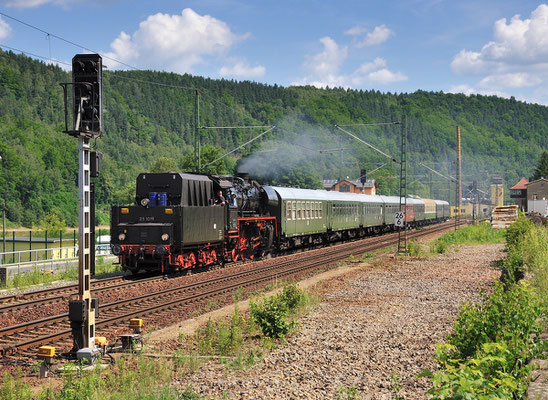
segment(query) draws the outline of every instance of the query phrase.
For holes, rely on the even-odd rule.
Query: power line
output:
[[[103,58],[107,59],[134,70],[141,70],[133,65],[128,64],[109,56],[96,51],[87,47],[55,34],[49,32],[32,24],[26,22],[0,11],[0,15],[10,19],[25,26],[38,31],[46,35],[51,42],[51,37],[52,37],[64,42],[92,53],[100,54]],[[207,89],[201,87],[202,96],[206,97],[213,103],[226,108],[234,113],[244,117],[249,117],[249,114],[244,113],[244,112],[230,107],[217,100],[214,96],[207,93]],[[141,83],[146,83],[164,87],[177,88],[191,90],[196,90],[197,88],[182,86],[164,84],[156,82],[140,80],[133,78],[122,77],[122,79],[132,80],[133,79]],[[31,53],[19,50],[15,50],[21,52],[24,54],[28,54],[41,59],[51,59],[51,53],[49,57],[39,56]],[[58,61],[55,62],[65,65],[70,65],[66,63]],[[7,45],[3,47],[9,48]]]
[[[158,82],[151,81],[134,78],[128,77],[122,75],[116,74],[116,78],[124,80],[134,81],[140,83],[144,83],[158,86],[176,89],[198,90],[194,87],[190,87],[179,85],[175,85]],[[109,73],[114,74],[114,71]]]
[[[120,61],[108,56],[109,55],[102,54],[85,46],[76,43],[72,41],[44,30],[34,25],[28,23],[16,18],[2,12],[0,12],[0,15],[10,19],[30,28],[38,31],[50,37],[53,37],[66,43],[70,44],[74,46],[96,54],[101,54],[102,57],[110,60],[135,70],[138,70],[138,68]]]
[[[15,48],[6,45],[0,44],[0,47],[6,49],[14,51],[19,52],[26,55],[30,55],[34,57],[50,61],[53,65],[53,61],[58,64],[62,64],[64,65],[71,66],[71,64],[48,57],[38,55]]]

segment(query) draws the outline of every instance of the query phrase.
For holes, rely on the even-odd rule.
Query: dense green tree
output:
[[[249,145],[202,170],[211,173],[247,172],[263,183],[319,188],[322,179],[357,178],[361,168],[384,163],[386,159],[346,134],[333,128],[334,124],[382,122],[400,122],[405,114],[408,138],[409,182],[419,181],[408,189],[418,194],[445,199],[454,192],[443,179],[429,180],[429,171],[419,165],[423,163],[447,175],[454,175],[456,125],[461,126],[464,185],[476,180],[486,190],[491,174],[501,174],[507,183],[514,183],[522,176],[538,175],[532,160],[548,148],[548,107],[492,96],[453,94],[419,91],[407,94],[382,93],[374,90],[318,89],[310,86],[285,88],[280,86],[151,71],[105,71],[104,76],[105,134],[92,145],[104,154],[100,177],[96,179],[98,219],[104,221],[112,204],[129,204],[133,202],[136,177],[139,173],[158,170],[194,171],[198,161],[194,159],[194,142],[200,142],[200,162],[203,166],[257,136],[257,129],[195,129],[195,88],[200,88],[200,126],[242,126],[275,124],[277,128]],[[0,198],[6,201],[7,217],[13,224],[36,224],[52,211],[69,225],[77,224],[77,144],[74,138],[64,134],[63,93],[58,83],[70,81],[70,74],[60,68],[9,52],[0,52],[0,183]],[[401,125],[347,127],[355,135],[399,160]],[[399,169],[389,164],[371,176],[378,180],[378,193],[397,195]],[[539,161],[540,175],[547,176],[543,161]]]
[[[39,221],[38,225],[34,225],[33,228],[39,231],[44,232],[57,232],[66,230],[66,226],[65,222],[61,220],[55,212],[52,211],[48,213],[47,212],[46,216]]]
[[[159,157],[155,162],[151,168],[151,172],[157,173],[162,172],[166,172],[177,171],[178,167],[176,161],[171,158],[167,157]]]

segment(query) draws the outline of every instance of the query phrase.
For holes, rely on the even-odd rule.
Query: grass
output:
[[[489,224],[481,224],[477,225],[469,225],[453,232],[447,233],[426,245],[421,244],[415,239],[409,240],[407,244],[407,253],[412,257],[427,257],[434,254],[444,254],[452,247],[459,245],[468,245],[491,244],[504,243],[505,235],[505,230],[500,230],[492,229]],[[454,251],[458,251],[457,247]]]
[[[48,284],[55,281],[70,281],[77,280],[78,276],[78,266],[66,266],[65,268],[51,271],[45,271],[35,268],[30,271],[14,275],[12,279],[8,280],[7,284],[0,286],[3,289],[20,289],[36,285],[44,284]],[[96,277],[106,276],[114,273],[121,272],[121,267],[110,262],[106,262],[103,257],[98,257],[96,260]]]
[[[477,225],[471,225],[461,228],[456,231],[445,234],[441,236],[431,243],[431,253],[445,253],[451,246],[458,245],[494,244],[504,243],[504,239],[505,229],[492,229],[489,223],[482,223]]]
[[[30,386],[22,382],[20,374],[12,377],[6,373],[0,386],[0,398],[8,400],[46,399],[51,400],[85,400],[89,399],[100,400],[118,400],[159,399],[167,400],[186,399],[200,399],[193,389],[189,387],[180,392],[173,389],[170,384],[175,372],[181,367],[181,359],[154,359],[141,356],[129,355],[114,361],[109,369],[102,369],[98,363],[96,368],[84,371],[76,364],[67,364],[61,376],[62,382],[60,388],[54,388],[50,385],[44,386],[38,391],[31,391]],[[186,367],[189,363],[183,363]]]
[[[279,340],[263,336],[256,321],[252,318],[245,318],[236,305],[233,313],[225,319],[211,320],[192,337],[188,337],[181,333],[178,337],[180,348],[169,357],[148,357],[144,355],[127,355],[113,360],[110,368],[104,369],[99,366],[91,370],[83,371],[75,364],[68,364],[61,376],[62,382],[60,387],[45,386],[40,389],[31,389],[29,384],[25,383],[20,373],[13,376],[5,374],[0,384],[0,399],[15,400],[45,399],[50,400],[86,399],[101,400],[114,400],[161,399],[165,400],[186,399],[190,400],[203,398],[191,387],[175,390],[171,384],[173,380],[184,381],[185,376],[196,371],[210,358],[217,359],[229,370],[240,370],[248,368],[262,361],[265,351],[275,347]],[[309,311],[318,301],[318,297],[300,290],[294,285],[286,285],[280,294],[273,296],[284,302],[290,311],[288,318],[295,318]],[[355,398],[355,391],[351,388],[344,398]]]

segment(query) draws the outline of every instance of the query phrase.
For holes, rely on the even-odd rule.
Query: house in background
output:
[[[548,179],[541,177],[539,180],[532,181],[527,184],[527,212],[535,212],[539,213],[544,216],[548,216]]]
[[[516,184],[510,188],[510,197],[514,199],[515,204],[519,207],[521,211],[526,212],[527,210],[527,186],[530,182],[523,176],[520,181]]]
[[[366,180],[363,184],[360,179],[355,180],[351,180],[347,178],[342,180],[323,180],[323,185],[325,190],[329,191],[333,191],[364,194],[373,195],[377,194],[376,193],[376,184],[375,180]]]

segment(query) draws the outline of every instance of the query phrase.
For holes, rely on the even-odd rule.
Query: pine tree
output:
[[[544,150],[540,157],[539,163],[538,163],[537,167],[534,172],[533,179],[534,180],[540,179],[541,177],[548,178],[548,150]]]

